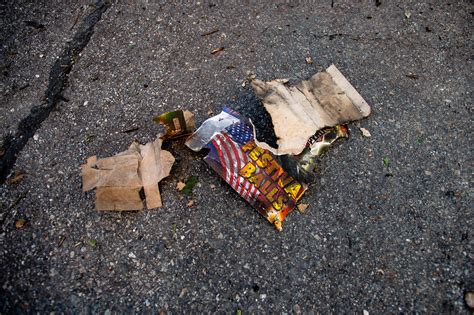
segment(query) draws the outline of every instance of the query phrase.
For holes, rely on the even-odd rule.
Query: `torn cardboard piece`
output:
[[[165,134],[160,138],[165,139],[171,139],[190,135],[195,129],[195,121],[194,114],[187,110],[184,111],[180,110],[168,112],[154,118],[154,121],[165,126]]]
[[[87,159],[87,163],[81,166],[81,172],[84,192],[96,188],[96,210],[114,210],[118,211],[133,210],[139,210],[143,209],[143,203],[140,196],[140,192],[143,187],[146,199],[146,205],[148,209],[158,208],[162,206],[161,198],[158,186],[158,182],[165,177],[169,175],[171,168],[175,160],[171,153],[165,150],[161,150],[162,140],[158,137],[155,141],[142,145],[136,142],[130,145],[129,149],[114,156],[102,159],[97,159],[96,155]]]
[[[257,145],[277,155],[289,154],[294,155],[300,154],[305,148],[309,138],[313,136],[317,131],[327,127],[332,127],[367,117],[370,113],[370,107],[362,97],[335,66],[332,65],[324,71],[316,74],[308,80],[303,80],[296,85],[289,87],[277,80],[266,82],[256,79],[252,80],[252,86],[256,95],[262,102],[264,106],[271,116],[277,138],[278,149],[256,140]]]
[[[147,208],[150,209],[156,208],[162,206],[161,195],[158,186],[158,182],[169,175],[170,171],[175,160],[173,156],[169,151],[161,150],[161,140],[157,139],[152,143],[148,143],[144,145],[140,145],[140,152],[142,156],[142,160],[139,166],[138,171],[145,192]]]

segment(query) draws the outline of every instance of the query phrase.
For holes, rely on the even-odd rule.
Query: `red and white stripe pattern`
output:
[[[249,181],[245,178],[239,175],[239,172],[250,160],[246,154],[244,154],[238,144],[232,140],[232,138],[224,131],[216,134],[212,140],[212,143],[218,152],[220,161],[225,172],[225,179],[237,193],[241,195],[244,199],[252,205],[254,205],[260,194],[259,190]]]

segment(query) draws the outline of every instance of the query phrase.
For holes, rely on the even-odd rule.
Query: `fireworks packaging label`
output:
[[[273,154],[255,144],[252,125],[247,120],[234,111],[225,108],[222,113],[206,121],[188,140],[186,144],[192,149],[198,151],[202,148],[208,148],[210,151],[205,160],[231,187],[279,230],[282,228],[282,222],[288,213],[293,210],[306,189],[306,185],[296,180],[283,169]]]

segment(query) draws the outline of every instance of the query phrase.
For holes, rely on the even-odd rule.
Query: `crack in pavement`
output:
[[[55,62],[50,71],[48,87],[45,93],[43,102],[39,105],[32,107],[28,116],[21,120],[14,135],[10,134],[6,135],[3,140],[3,145],[0,150],[0,183],[4,183],[8,175],[15,164],[17,158],[17,154],[24,148],[28,141],[40,127],[42,123],[56,107],[59,101],[64,99],[61,94],[67,83],[68,79],[68,75],[71,71],[75,62],[81,51],[85,48],[94,32],[94,27],[101,19],[102,15],[110,5],[109,1],[98,0],[95,5],[95,9],[83,19],[71,41],[67,42],[64,51]]]

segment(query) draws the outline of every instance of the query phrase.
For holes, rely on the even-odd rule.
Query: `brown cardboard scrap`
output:
[[[169,139],[181,137],[190,135],[194,131],[195,127],[195,121],[194,114],[187,110],[177,110],[175,111],[167,112],[153,118],[156,123],[162,124],[165,128],[165,134],[160,137],[163,139]]]
[[[158,182],[165,177],[169,175],[170,171],[175,159],[170,152],[161,149],[161,139],[157,138],[153,143],[148,143],[144,145],[140,145],[140,151],[143,159],[140,164],[139,173],[143,185],[146,198],[147,208],[151,209],[154,208],[161,207],[162,205],[160,193],[158,187]]]
[[[161,171],[161,169],[158,163],[160,159],[159,148],[157,153],[155,150],[154,143],[149,143],[140,146],[141,154],[142,152],[143,159],[140,165],[139,172],[142,182],[146,198],[146,203],[148,208],[152,208],[161,207],[162,203],[160,193],[158,187],[159,176]]]
[[[256,79],[251,82],[256,96],[260,99],[272,118],[278,145],[277,149],[272,148],[266,144],[256,141],[257,145],[278,155],[287,154],[297,155],[304,149],[309,138],[322,128],[335,126],[367,117],[370,113],[370,107],[362,97],[335,66],[331,65],[326,71],[317,73],[308,80],[303,80],[295,86],[287,86],[276,80],[265,82]]]
[[[109,187],[105,186],[103,187],[99,186],[96,190],[96,203],[95,201],[96,210],[110,210],[119,211],[142,210],[143,208],[143,203],[141,199],[140,194],[141,187]]]
[[[96,210],[139,210],[143,209],[143,205],[140,195],[141,188],[144,188],[147,206],[150,209],[162,206],[161,198],[158,186],[158,182],[169,174],[175,159],[170,152],[161,149],[161,139],[158,137],[155,141],[142,145],[136,142],[130,145],[129,149],[114,156],[102,159],[98,159],[94,156],[88,158],[87,163],[81,166],[82,171],[83,191],[87,191],[96,188]]]
[[[301,203],[297,205],[297,207],[300,213],[305,213],[306,210],[309,206],[309,204],[307,204]]]
[[[88,158],[87,164],[81,166],[82,170],[83,184],[83,191],[87,191],[97,187],[105,186],[126,187],[141,187],[141,181],[136,171],[138,168],[140,156],[138,152],[133,152],[130,149],[114,156],[98,160],[96,156]]]
[[[187,110],[184,110],[183,113],[185,120],[185,122],[187,129],[192,130],[196,129],[195,128],[195,118],[193,113]]]

